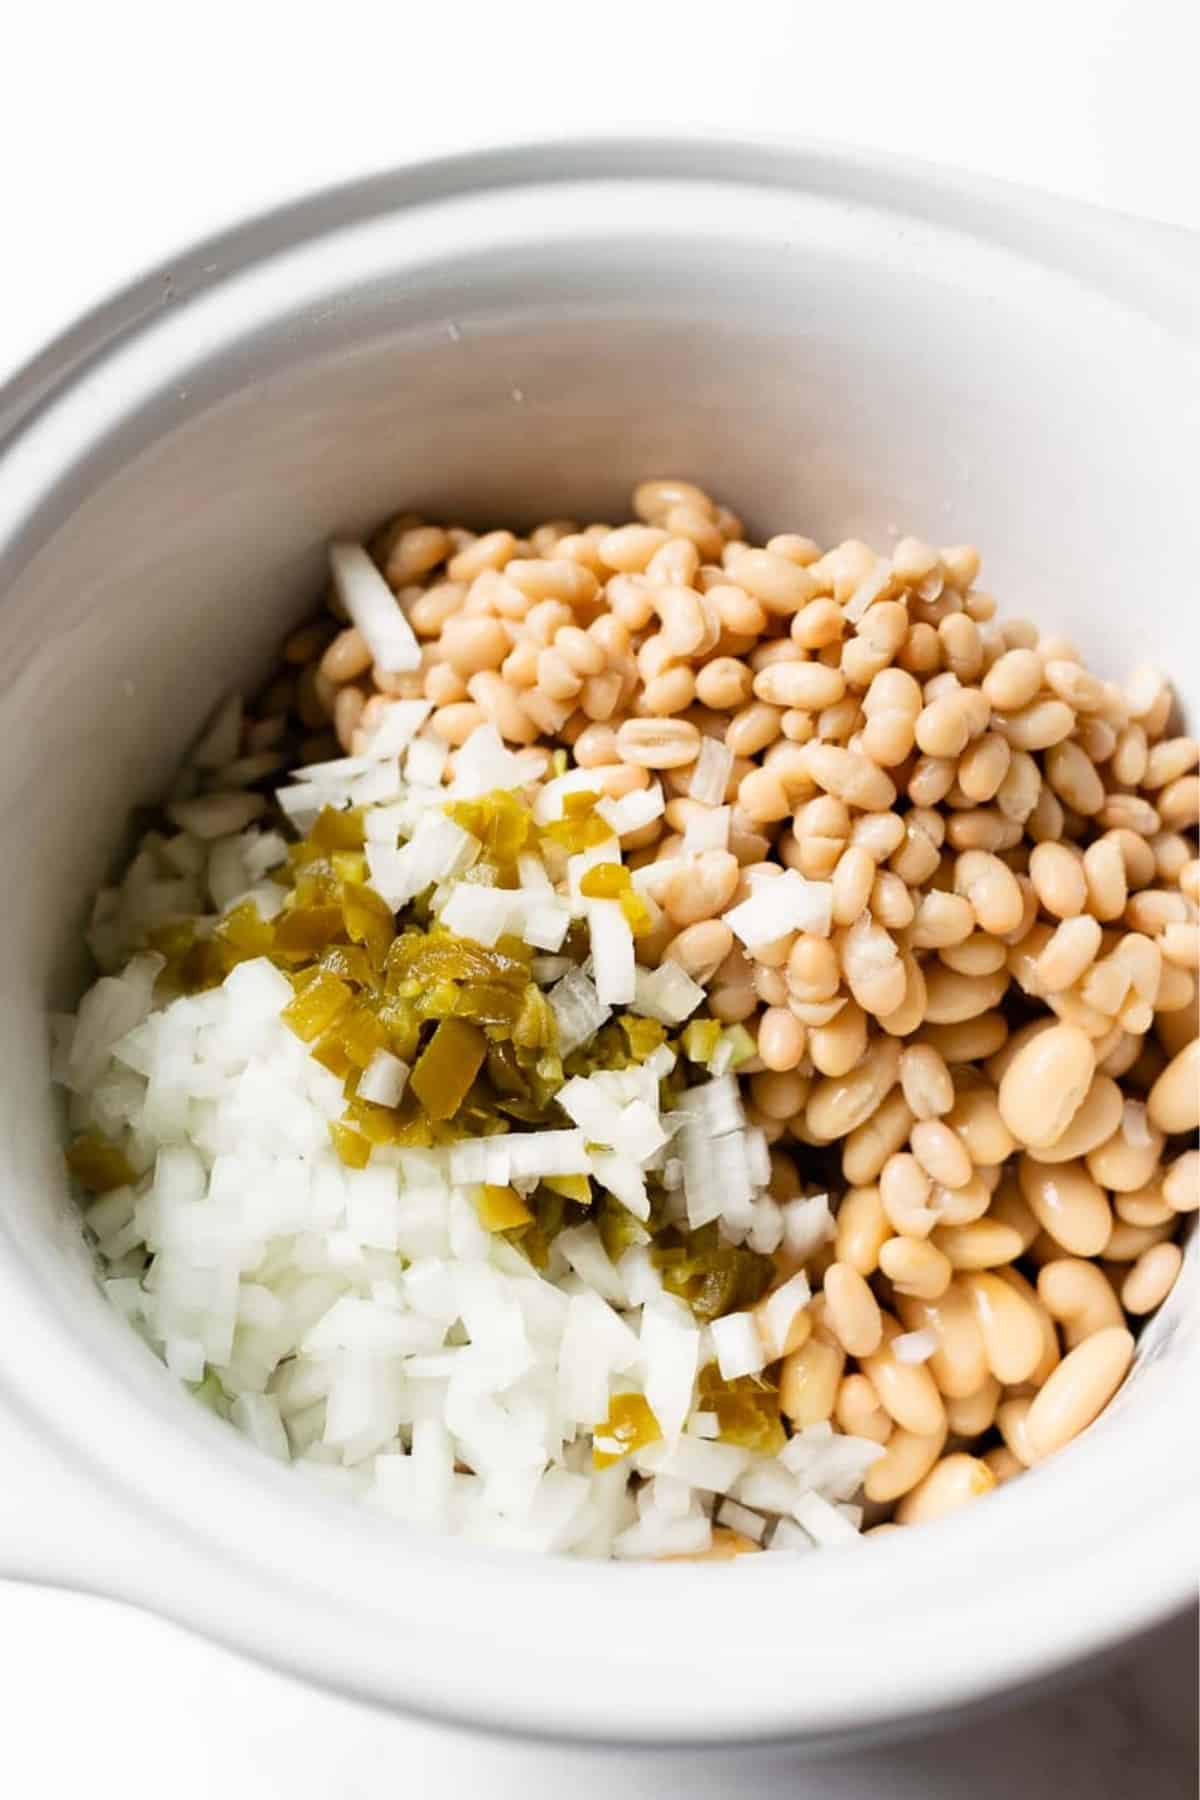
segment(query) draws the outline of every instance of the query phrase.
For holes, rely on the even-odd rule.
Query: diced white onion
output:
[[[572,971],[575,967],[569,956],[548,954],[534,957],[531,962],[531,973],[535,982],[543,986],[557,982]]]
[[[670,1442],[681,1434],[690,1409],[699,1355],[700,1333],[680,1311],[668,1306],[664,1297],[644,1305],[640,1338],[642,1361],[645,1372],[645,1394],[666,1440]]]
[[[242,857],[249,880],[257,882],[272,869],[287,861],[288,843],[278,831],[248,832],[241,841]]]
[[[733,753],[721,739],[706,734],[702,737],[699,753],[692,768],[688,791],[689,797],[705,805],[719,808],[723,803],[734,762]]]
[[[938,1346],[937,1334],[929,1328],[898,1334],[891,1342],[891,1353],[898,1362],[909,1364],[918,1364],[926,1361],[936,1353]]]
[[[835,1507],[814,1491],[803,1495],[796,1503],[792,1515],[818,1546],[829,1547],[856,1541],[858,1535],[854,1527],[837,1512]]]
[[[643,865],[632,872],[631,879],[635,890],[660,902],[665,888],[676,873],[688,868],[690,859],[682,856],[673,856]]]
[[[249,1437],[260,1450],[280,1461],[290,1461],[290,1452],[276,1400],[270,1395],[246,1393],[234,1400],[230,1414],[233,1423]]]
[[[639,1340],[619,1316],[596,1292],[584,1292],[570,1298],[559,1359],[559,1396],[564,1413],[586,1424],[598,1424],[608,1416],[610,1377],[631,1367],[639,1358]]]
[[[827,1194],[822,1194],[808,1198],[801,1198],[786,1202],[783,1207],[784,1227],[783,1244],[788,1253],[798,1260],[803,1261],[822,1245],[834,1236],[835,1228]]]
[[[637,965],[632,1005],[637,1013],[669,1025],[680,1024],[693,1013],[705,998],[705,990],[675,961],[665,960],[653,971]]]
[[[365,773],[353,778],[349,784],[347,797],[352,805],[359,807],[369,807],[398,799],[405,791],[398,755],[373,760]]]
[[[621,838],[640,830],[661,816],[665,810],[665,801],[661,784],[653,782],[644,789],[636,789],[618,799],[604,798],[597,803],[595,811],[610,827],[616,837]]]
[[[448,798],[475,798],[494,790],[511,790],[525,785],[532,778],[529,761],[505,746],[495,725],[485,724],[477,727],[454,755],[454,776],[448,792]]]
[[[827,882],[807,880],[796,871],[788,868],[782,875],[761,881],[747,898],[722,916],[744,945],[750,949],[775,941],[795,930],[828,938],[832,923],[832,885]]]
[[[105,1289],[180,1378],[198,1385],[261,1450],[406,1522],[457,1531],[478,1542],[622,1557],[694,1554],[711,1542],[711,1519],[779,1548],[857,1531],[862,1477],[882,1447],[819,1427],[793,1434],[781,1456],[759,1456],[721,1441],[719,1418],[698,1400],[697,1372],[714,1357],[725,1380],[755,1375],[779,1354],[810,1291],[799,1273],[759,1306],[699,1327],[688,1306],[666,1291],[645,1232],[614,1261],[592,1221],[557,1232],[544,1269],[533,1266],[518,1236],[484,1229],[481,1185],[508,1186],[527,1198],[545,1178],[586,1175],[641,1221],[650,1220],[649,1174],[662,1183],[668,1222],[719,1225],[720,1241],[766,1254],[822,1243],[833,1229],[827,1197],[778,1205],[767,1192],[771,1162],[764,1132],[747,1124],[733,1067],[754,1048],[740,1027],[721,1034],[721,1072],[683,1092],[660,1118],[660,1084],[678,1060],[665,1044],[641,1062],[568,1080],[557,1095],[570,1129],[517,1129],[428,1149],[373,1145],[365,1169],[345,1168],[328,1140],[346,1105],[342,1084],[282,1022],[292,983],[265,958],[240,963],[217,989],[155,1004],[160,956],[135,956],[119,975],[102,977],[73,1018],[54,1021],[54,1075],[71,1089],[71,1129],[97,1130],[126,1148],[136,1180],[92,1202],[88,1230],[108,1273]],[[462,879],[481,847],[446,814],[443,800],[543,778],[544,752],[512,752],[485,726],[454,757],[454,785],[442,790],[446,746],[422,733],[429,703],[398,701],[390,707],[364,753],[305,768],[280,803],[302,831],[324,807],[363,806],[367,865],[378,892],[396,909],[426,890],[446,928],[489,944],[511,932],[539,950],[532,974],[546,983],[563,1056],[590,1040],[620,1005],[678,1026],[705,996],[678,965],[639,971],[621,906],[579,894],[587,869],[621,860],[618,838],[663,812],[660,784],[599,807],[614,837],[565,861],[559,851],[522,854],[513,890]],[[177,791],[179,834],[146,843],[121,884],[98,899],[91,934],[112,968],[159,921],[195,915],[209,932],[208,895],[220,909],[248,901],[271,918],[288,892],[271,874],[288,855],[284,836],[237,822],[246,794],[202,795],[195,775]],[[664,1435],[603,1471],[592,1469],[590,1433],[629,1392],[643,1393]],[[378,1050],[357,1080],[359,1099],[388,1108],[403,1100],[410,1071],[391,1050]],[[721,755],[707,757],[714,798],[702,791],[689,850],[727,842],[730,810],[714,796]],[[573,917],[591,925],[592,955],[584,969],[557,953]],[[591,778],[578,770],[542,803],[548,819]],[[219,748],[237,754],[229,708]]]
[[[871,606],[888,587],[892,579],[892,568],[889,560],[881,557],[860,583],[843,608],[844,616],[850,623],[857,624]]]
[[[513,891],[460,881],[456,883],[441,910],[440,918],[445,927],[459,936],[471,939],[487,947],[495,946],[501,936],[511,932],[520,894]]]
[[[204,1346],[198,1339],[175,1337],[167,1335],[164,1346],[164,1357],[168,1370],[180,1380],[189,1383],[199,1383],[204,1377],[206,1360]]]
[[[1148,1124],[1146,1103],[1127,1099],[1124,1104],[1121,1123],[1121,1134],[1127,1144],[1134,1148],[1144,1149],[1149,1147],[1153,1141]]]
[[[584,792],[596,792],[598,783],[596,774],[591,770],[579,768],[567,772],[543,784],[535,797],[532,809],[534,821],[541,826],[560,820],[563,816],[564,803],[568,795]]]
[[[507,1141],[511,1177],[577,1174],[591,1173],[591,1164],[582,1132],[567,1130],[509,1134]]]
[[[593,1150],[591,1156],[594,1175],[601,1186],[611,1193],[638,1219],[644,1221],[650,1217],[650,1204],[644,1175],[636,1162],[630,1157],[612,1152]]]
[[[611,1008],[600,1001],[593,983],[582,970],[574,969],[552,987],[547,997],[555,1018],[560,1056],[564,1057],[594,1036],[611,1015]]]
[[[406,1063],[385,1049],[379,1049],[374,1055],[359,1080],[357,1097],[371,1103],[393,1108],[397,1106],[403,1096],[410,1071]]]
[[[412,839],[397,851],[367,844],[366,853],[371,884],[394,912],[427,888],[446,879],[468,865],[478,851],[478,843],[443,812],[434,809],[423,816]]]
[[[685,831],[682,849],[684,856],[701,853],[711,850],[726,850],[728,846],[733,808],[726,806],[710,806],[689,817]]]
[[[634,941],[630,925],[617,900],[588,900],[586,907],[597,996],[607,1006],[627,1005],[635,1000],[636,976]]]
[[[439,787],[449,759],[449,745],[431,732],[421,731],[409,744],[405,758],[405,777],[410,786],[425,787]]]
[[[329,798],[329,792],[311,783],[300,783],[275,790],[275,798],[280,808],[301,834],[306,833],[316,819]]]
[[[595,1225],[589,1222],[559,1233],[555,1241],[570,1265],[584,1282],[605,1300],[617,1308],[624,1308],[627,1303],[625,1288],[617,1269],[610,1260]]]
[[[260,794],[244,792],[203,794],[170,802],[165,809],[167,817],[181,830],[206,842],[240,832],[266,811],[266,799]]]
[[[753,1203],[753,1217],[747,1232],[746,1242],[749,1248],[763,1255],[770,1256],[781,1246],[784,1233],[784,1222],[781,1206],[765,1193],[759,1195]]]
[[[735,1501],[727,1499],[721,1502],[716,1514],[716,1522],[723,1527],[735,1531],[757,1543],[762,1543],[766,1530],[766,1521],[761,1514],[755,1512]]]
[[[760,1373],[766,1363],[765,1350],[753,1316],[747,1312],[734,1312],[713,1320],[709,1327],[722,1378],[732,1380],[748,1375]]]
[[[734,1445],[710,1440],[696,1434],[694,1429],[683,1434],[670,1444],[655,1443],[639,1460],[639,1465],[649,1468],[658,1477],[669,1477],[705,1492],[724,1493],[731,1488],[750,1464],[751,1453]]]
[[[769,1295],[761,1306],[759,1315],[768,1361],[774,1361],[783,1355],[789,1332],[797,1316],[811,1301],[811,1289],[805,1273],[801,1270]]]
[[[397,700],[387,704],[378,723],[368,736],[365,754],[372,758],[388,758],[397,756],[408,748],[432,710],[432,702],[425,700]],[[405,767],[406,778],[410,783],[416,779],[411,769],[411,749]]]
[[[767,1547],[769,1552],[781,1552],[790,1554],[803,1553],[811,1553],[815,1547],[813,1540],[799,1525],[789,1518],[781,1518],[778,1522]]]
[[[557,1102],[591,1142],[605,1145],[641,1163],[647,1159],[668,1139],[655,1115],[644,1102],[636,1100],[628,1104],[618,1104],[602,1082],[595,1078],[575,1077],[558,1091]]]
[[[390,588],[361,545],[342,542],[331,544],[329,555],[331,578],[344,609],[366,642],[376,665],[387,674],[419,669],[421,660],[420,644]]]

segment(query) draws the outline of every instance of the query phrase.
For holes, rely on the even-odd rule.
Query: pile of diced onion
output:
[[[881,1447],[815,1423],[771,1458],[717,1440],[717,1418],[697,1399],[697,1375],[712,1360],[727,1380],[761,1372],[812,1296],[802,1272],[777,1287],[761,1319],[737,1312],[704,1327],[667,1291],[644,1245],[611,1260],[591,1223],[561,1231],[540,1274],[514,1245],[481,1225],[475,1203],[482,1183],[530,1193],[542,1177],[586,1174],[640,1219],[648,1218],[647,1173],[662,1179],[690,1227],[719,1222],[729,1241],[803,1257],[833,1233],[827,1196],[773,1200],[766,1139],[746,1124],[735,1074],[727,1071],[684,1091],[677,1114],[660,1116],[659,1082],[676,1060],[665,1045],[639,1065],[572,1079],[557,1094],[568,1126],[465,1140],[432,1150],[377,1147],[363,1170],[341,1164],[328,1136],[345,1103],[341,1084],[279,1018],[293,988],[266,958],[240,963],[218,989],[154,1005],[161,956],[127,951],[166,918],[212,916],[251,897],[265,918],[277,915],[286,890],[271,878],[287,851],[279,831],[248,825],[207,797],[168,809],[194,829],[145,840],[120,886],[101,895],[91,938],[99,956],[121,972],[102,977],[58,1028],[56,1075],[70,1093],[70,1126],[121,1144],[140,1179],[97,1198],[85,1214],[105,1265],[105,1291],[188,1384],[215,1371],[232,1420],[261,1450],[401,1519],[491,1543],[617,1557],[693,1556],[730,1543],[798,1552],[855,1536],[863,1513],[852,1501]],[[445,746],[421,731],[427,703],[398,701],[365,754],[305,768],[278,796],[283,814],[302,830],[325,805],[364,807],[371,882],[396,910],[432,887],[435,913],[455,933],[489,945],[511,932],[534,944],[564,1055],[591,1037],[617,1008],[679,1026],[705,994],[679,967],[639,968],[629,926],[615,901],[578,898],[585,869],[621,857],[617,836],[570,859],[566,893],[555,893],[539,858],[523,858],[516,890],[461,880],[480,849],[437,803],[530,784],[530,765],[483,725],[460,751],[447,787]],[[619,1395],[643,1396],[658,1428],[655,1442],[597,1469],[592,1444]],[[358,1092],[395,1105],[409,1071],[381,1051]],[[557,955],[573,917],[588,921],[592,955],[587,972]],[[540,785],[534,811],[549,823],[579,780],[570,774]],[[713,1062],[729,1060],[731,1032]]]
[[[55,1073],[69,1094],[69,1128],[119,1144],[137,1179],[102,1194],[86,1211],[109,1295],[168,1363],[267,1453],[402,1520],[493,1543],[620,1558],[796,1552],[857,1537],[894,1504],[904,1522],[939,1516],[1052,1452],[1095,1418],[1130,1366],[1133,1321],[1162,1301],[1180,1269],[1177,1227],[1196,1195],[1197,745],[1169,734],[1170,687],[1143,669],[1122,689],[1083,670],[1073,645],[994,618],[973,551],[901,541],[889,556],[784,535],[753,549],[734,516],[682,482],[640,488],[637,524],[475,534],[399,519],[370,547],[334,546],[330,619],[301,629],[250,717],[234,699],[218,711],[120,884],[99,895],[88,940],[104,975],[57,1029]],[[621,1011],[680,1028],[702,1007],[722,1024],[704,1079],[660,1107],[675,1051],[567,1081],[553,1125],[420,1149],[376,1145],[365,1168],[346,1167],[330,1144],[344,1089],[279,1017],[293,989],[268,959],[241,962],[218,988],[162,1003],[148,933],[171,920],[211,925],[248,899],[268,919],[284,906],[286,846],[328,807],[363,810],[369,883],[397,917],[425,894],[445,928],[488,947],[515,935],[531,948],[565,1057]],[[581,1175],[642,1221],[653,1182],[677,1222],[775,1260],[777,1278],[762,1302],[704,1324],[669,1291],[646,1244],[611,1257],[592,1223],[560,1231],[541,1270],[480,1217],[480,1191]],[[521,794],[542,826],[587,792],[613,835],[555,869],[522,854],[515,888],[470,879],[481,847],[443,805],[500,790]],[[711,1364],[725,1383],[762,1377],[779,1385],[791,1436],[773,1457],[722,1440],[701,1379]],[[636,940],[626,910],[580,885],[602,863],[623,864],[651,924]],[[396,1107],[411,1071],[381,1050],[358,1086],[361,1099]],[[611,1436],[621,1408],[653,1426],[630,1451]],[[582,965],[564,949],[580,920],[591,952]]]

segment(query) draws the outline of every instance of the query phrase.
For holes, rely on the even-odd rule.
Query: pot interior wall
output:
[[[77,940],[92,889],[121,851],[130,804],[154,798],[213,702],[232,685],[255,685],[283,631],[318,598],[326,540],[410,507],[479,524],[562,515],[621,518],[632,482],[648,472],[685,473],[736,506],[757,533],[793,527],[825,539],[854,533],[884,543],[901,532],[984,547],[984,583],[1010,612],[1029,613],[1070,634],[1104,672],[1152,659],[1196,688],[1193,570],[1200,542],[1190,462],[1168,423],[1176,415],[1177,350],[1150,325],[1064,282],[1026,273],[1000,287],[975,264],[961,283],[944,256],[902,258],[886,233],[873,254],[778,241],[768,248],[666,237],[656,246],[615,238],[582,246],[570,263],[533,241],[502,256],[443,261],[421,284],[388,279],[227,339],[138,401],[116,432],[81,454],[39,518],[35,553],[13,566],[0,613],[0,816],[8,877],[0,959],[4,977],[2,1130],[12,1153],[4,1221],[18,1255],[96,1352],[149,1391],[161,1379],[95,1294],[59,1175],[44,1048],[46,1006],[67,1002],[82,976]],[[1177,1306],[1152,1331],[1164,1348],[1181,1323]]]

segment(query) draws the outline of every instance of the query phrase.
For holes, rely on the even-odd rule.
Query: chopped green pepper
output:
[[[701,1370],[699,1381],[699,1404],[702,1409],[716,1413],[721,1440],[766,1456],[777,1455],[787,1440],[781,1417],[778,1390],[762,1376],[744,1376],[728,1382],[721,1377],[715,1364],[710,1364]]]
[[[452,1117],[464,1100],[482,1065],[487,1052],[487,1039],[479,1028],[459,1018],[448,1018],[441,1021],[412,1071],[410,1087],[424,1107],[429,1119],[442,1120]]]
[[[340,979],[319,971],[315,978],[307,984],[283,1010],[281,1016],[286,1024],[305,1042],[311,1042],[321,1036],[333,1022],[352,1002],[353,997],[350,989]]]
[[[334,1121],[329,1124],[330,1137],[341,1161],[351,1169],[361,1169],[366,1167],[370,1157],[371,1145],[362,1134],[340,1121]]]
[[[365,839],[362,809],[337,810],[328,806],[324,806],[308,834],[308,843],[325,852],[362,850]]]
[[[622,863],[598,863],[584,872],[579,883],[580,894],[586,898],[618,898],[629,890],[631,884],[629,872]]]
[[[708,1018],[691,1020],[682,1032],[681,1040],[683,1051],[688,1060],[700,1064],[707,1064],[711,1059],[721,1038],[722,1028],[719,1021]]]
[[[77,1138],[66,1153],[66,1161],[71,1174],[84,1187],[97,1194],[103,1194],[120,1187],[132,1184],[136,1179],[136,1174],[123,1151],[95,1135],[88,1134]]]
[[[774,1276],[774,1266],[770,1258],[748,1249],[723,1243],[715,1223],[687,1233],[674,1226],[661,1233],[650,1253],[668,1291],[686,1300],[696,1315],[703,1320],[713,1320],[728,1312],[751,1307],[768,1289]]]
[[[632,1393],[612,1396],[607,1419],[595,1428],[593,1436],[593,1467],[598,1470],[608,1467],[623,1457],[662,1439],[662,1431],[656,1416],[643,1395]]]
[[[533,1213],[512,1187],[485,1184],[479,1190],[476,1208],[480,1221],[486,1230],[493,1233],[518,1228],[532,1221]]]

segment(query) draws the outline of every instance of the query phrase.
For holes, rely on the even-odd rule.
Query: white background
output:
[[[34,0],[6,12],[0,133],[4,276],[0,284],[0,379],[107,290],[230,219],[316,186],[449,147],[535,135],[698,126],[808,135],[935,158],[1191,228],[1200,227],[1195,10],[1191,0],[1016,0],[986,7],[960,0],[737,0],[737,4],[499,0],[321,4],[77,5]],[[734,1794],[746,1778],[727,1763],[579,1764],[568,1778],[559,1758],[452,1737],[318,1696],[113,1604],[19,1587],[0,1587],[0,1793],[41,1800],[81,1789],[93,1800],[364,1796],[396,1787],[418,1796],[589,1792]],[[1194,1735],[1194,1626],[1186,1624],[1065,1700],[1042,1700],[1000,1722],[800,1774],[777,1765],[750,1778],[757,1794],[892,1795],[1163,1796],[1194,1792],[1188,1737]]]

